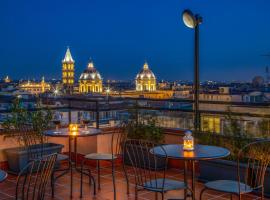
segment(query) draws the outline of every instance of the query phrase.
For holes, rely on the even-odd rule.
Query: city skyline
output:
[[[264,76],[265,66],[270,65],[270,59],[260,55],[269,53],[270,40],[267,40],[270,30],[266,25],[270,15],[268,11],[270,3],[266,1],[236,1],[223,1],[215,2],[208,0],[203,3],[198,1],[173,1],[168,2],[160,1],[138,1],[134,2],[118,1],[114,3],[107,1],[75,1],[49,1],[38,3],[34,1],[22,2],[16,1],[3,3],[0,15],[3,29],[0,34],[2,42],[0,53],[1,78],[7,75],[14,79],[38,78],[42,76],[61,79],[61,63],[68,45],[75,61],[76,77],[77,79],[87,65],[91,57],[104,79],[133,80],[146,60],[158,79],[173,80],[193,80],[193,35],[192,30],[187,29],[182,22],[181,13],[185,8],[189,8],[202,15],[200,50],[201,54],[201,80],[244,80],[251,81],[254,76],[259,75]]]

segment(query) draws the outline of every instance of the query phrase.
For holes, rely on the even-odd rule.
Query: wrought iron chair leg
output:
[[[129,181],[126,169],[124,162],[124,161],[123,159],[122,163],[123,161],[122,166],[124,173],[126,181],[127,187],[127,194],[129,194]]]
[[[136,185],[135,188],[135,200],[138,200],[138,190]]]
[[[114,161],[113,159],[111,163],[112,167],[112,172],[113,186],[114,196],[114,200],[116,200],[116,190],[115,175]]]
[[[101,161],[97,160],[97,164],[98,178],[98,190],[100,190],[101,189],[100,184],[100,162]]]
[[[73,195],[73,168],[72,170],[73,165],[72,167],[72,163],[70,160],[70,174],[71,172],[70,177],[70,195],[71,199]]]
[[[93,176],[89,177],[92,179],[94,188],[94,195],[96,195],[96,185],[95,180]]]
[[[162,197],[162,200],[164,200],[164,192],[161,193]]]
[[[155,192],[155,200],[158,200],[158,192]]]
[[[54,196],[54,172],[52,172],[51,177],[51,194],[53,198]]]
[[[238,199],[241,200],[242,200],[242,197],[240,193],[238,196]]]
[[[201,192],[200,193],[200,200],[202,200],[203,193],[207,190],[207,188],[203,188]]]
[[[83,184],[83,168],[85,160],[84,157],[81,162],[81,167],[80,182],[80,198],[82,198]]]

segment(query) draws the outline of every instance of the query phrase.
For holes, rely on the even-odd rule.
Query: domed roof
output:
[[[94,66],[93,62],[91,60],[88,64],[87,69],[84,70],[79,79],[82,80],[100,80],[102,79],[100,74],[96,69]]]
[[[140,79],[146,79],[144,80],[150,79],[154,79],[156,78],[153,72],[150,70],[148,65],[146,61],[145,63],[142,70],[137,74],[136,78],[137,80]]]

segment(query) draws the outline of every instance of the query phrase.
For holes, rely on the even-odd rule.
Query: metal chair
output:
[[[206,190],[213,190],[223,192],[230,194],[231,200],[233,195],[237,195],[240,200],[242,199],[242,195],[253,192],[261,192],[261,199],[265,198],[264,197],[264,179],[267,168],[270,163],[270,140],[264,140],[260,141],[256,141],[245,146],[240,150],[238,154],[237,169],[237,180],[219,180],[207,182],[204,189],[202,190],[200,196],[202,200],[203,194]]]
[[[21,137],[23,141],[26,151],[27,151],[28,161],[31,161],[36,160],[48,155],[48,153],[44,152],[45,143],[44,142],[45,139],[44,136],[39,136],[35,133],[30,125],[24,125],[26,126],[21,126],[19,132],[20,130]],[[71,171],[72,174],[71,164],[72,165],[68,155],[57,153],[56,159],[56,163],[65,162],[69,162],[69,166],[64,168],[59,167],[59,165],[55,166],[53,169],[51,176],[51,181],[52,197],[54,197],[54,189],[55,181],[59,178]],[[71,183],[70,187],[71,195],[72,197],[72,189],[73,181],[71,177]],[[42,150],[41,151],[37,151],[37,147],[40,148],[41,146]],[[63,172],[56,176],[55,175],[56,172]]]
[[[45,196],[45,190],[52,173],[56,159],[57,155],[56,154],[52,154],[47,156],[42,157],[42,159],[37,159],[30,162],[24,168],[19,174],[17,178],[15,199],[18,200],[43,200]]]
[[[83,167],[86,160],[94,160],[97,162],[98,182],[98,188],[100,191],[100,161],[107,161],[111,162],[112,176],[113,181],[114,199],[116,199],[116,193],[115,172],[115,162],[118,158],[122,158],[123,162],[122,161],[122,165],[126,180],[127,184],[127,192],[129,195],[129,182],[126,171],[125,164],[124,166],[123,151],[124,143],[126,139],[126,134],[123,127],[115,127],[113,131],[111,139],[111,153],[93,153],[85,155],[82,161],[81,166],[81,193],[80,197],[82,198],[82,193],[83,171],[84,171]],[[92,178],[94,185],[94,196],[96,193],[95,181],[94,179],[91,175],[91,171],[89,169],[89,174],[90,178]]]
[[[155,156],[155,151],[153,148],[158,145],[154,143],[147,141],[130,139],[125,142],[125,146],[124,150],[128,153],[128,158],[132,166],[134,177],[135,175],[135,199],[138,200],[138,192],[141,190],[146,190],[150,191],[155,192],[156,196],[155,196],[158,200],[158,193],[161,193],[162,197],[162,200],[164,199],[164,194],[169,191],[176,190],[190,190],[184,182],[166,178],[167,165],[168,161],[168,156],[160,157]],[[157,164],[160,162],[164,162],[165,159],[165,165],[164,169],[158,169]],[[161,150],[164,151],[164,155],[166,155],[166,152],[161,145]]]

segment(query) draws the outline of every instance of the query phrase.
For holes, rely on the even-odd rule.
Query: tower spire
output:
[[[65,54],[65,56],[62,62],[65,63],[63,62],[69,63],[67,62],[74,63],[74,61],[71,54],[69,47],[68,46]]]

